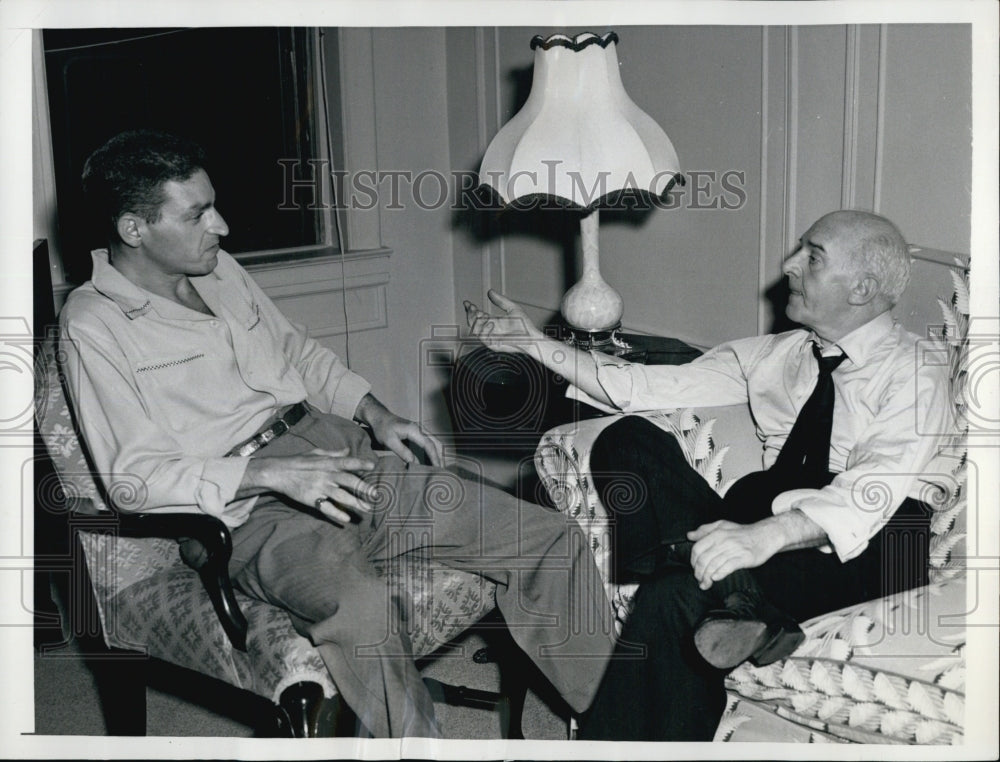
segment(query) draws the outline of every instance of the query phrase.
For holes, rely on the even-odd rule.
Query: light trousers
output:
[[[376,484],[379,496],[373,513],[343,528],[323,518],[314,508],[271,496],[261,497],[246,523],[232,531],[234,549],[230,569],[235,586],[247,594],[289,610],[298,628],[314,643],[344,700],[375,737],[440,736],[430,696],[414,664],[408,629],[429,624],[413,622],[407,592],[395,589],[377,572],[373,562],[395,565],[433,562],[479,574],[497,583],[496,603],[515,641],[577,713],[589,707],[614,647],[613,617],[600,577],[584,537],[575,520],[444,469],[406,463],[394,455],[374,454],[365,430],[340,417],[313,412],[258,453],[257,457],[299,454],[317,447],[331,450],[348,447],[352,455],[377,461],[376,469],[364,478]]]

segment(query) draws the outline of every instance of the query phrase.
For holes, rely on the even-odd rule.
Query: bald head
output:
[[[820,230],[838,237],[844,248],[850,255],[853,268],[860,274],[866,274],[878,280],[880,294],[890,307],[896,303],[908,284],[910,273],[910,258],[907,245],[900,231],[891,221],[874,213],[851,210],[842,210],[823,215],[810,230]]]
[[[822,340],[835,341],[881,314],[890,310],[904,290],[909,279],[910,259],[904,239],[896,227],[886,219],[872,213],[855,211],[837,211],[821,217],[804,234],[796,251],[785,260],[782,270],[788,278],[789,298],[786,313],[790,319],[813,330]]]

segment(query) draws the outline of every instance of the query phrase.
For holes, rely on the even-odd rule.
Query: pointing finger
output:
[[[466,313],[467,323],[471,326],[479,312],[478,308],[475,304],[468,300],[464,300],[463,303]]]
[[[333,476],[332,481],[335,490],[342,490],[346,493],[352,493],[357,496],[366,501],[374,501],[378,499],[378,488],[374,483],[370,482],[346,472],[341,472]]]
[[[716,521],[701,525],[695,529],[688,532],[686,537],[690,540],[696,541],[706,536],[720,525],[722,521]]]

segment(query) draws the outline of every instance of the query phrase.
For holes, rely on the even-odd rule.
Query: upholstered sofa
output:
[[[966,284],[956,272],[953,278],[956,292],[949,303],[941,302],[945,331],[928,361],[946,361],[951,368],[957,425],[928,471],[943,488],[926,494],[933,510],[928,586],[830,612],[802,624],[807,639],[789,658],[758,669],[745,662],[727,675],[728,706],[716,733],[716,741],[775,741],[916,744],[961,744],[964,725],[966,579],[963,567],[967,489],[964,433],[964,341],[968,301]],[[617,417],[607,416],[562,425],[545,433],[535,452],[535,467],[554,504],[585,527],[617,616],[618,631],[628,614],[636,586],[609,583],[609,519],[596,494],[589,472],[590,451],[598,434]],[[760,468],[761,452],[747,405],[653,412],[642,414],[675,436],[690,462],[719,493],[741,475]]]

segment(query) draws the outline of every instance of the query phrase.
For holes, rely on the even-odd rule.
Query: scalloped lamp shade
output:
[[[619,326],[623,311],[622,297],[604,281],[599,272],[598,209],[616,200],[623,190],[636,199],[665,196],[675,182],[683,182],[675,149],[665,132],[627,96],[620,77],[615,32],[599,36],[588,32],[572,38],[564,35],[533,38],[534,66],[531,92],[523,108],[500,130],[487,149],[479,173],[480,183],[491,187],[506,204],[542,196],[589,212],[581,221],[584,276],[562,299],[561,310],[581,346],[604,349],[608,345],[622,346],[612,333]]]
[[[562,35],[533,39],[534,65],[531,93],[522,109],[500,130],[487,149],[479,172],[480,182],[491,186],[506,204],[534,195],[552,196],[580,208],[596,208],[603,197],[624,189],[645,191],[660,198],[670,187],[680,172],[677,154],[664,130],[630,99],[621,82],[616,46],[618,36],[612,32],[602,36],[586,33],[573,38]]]

